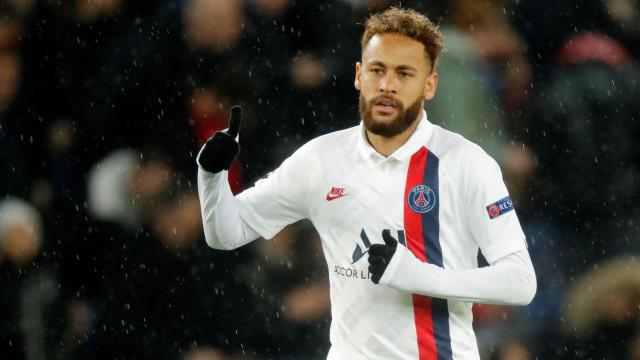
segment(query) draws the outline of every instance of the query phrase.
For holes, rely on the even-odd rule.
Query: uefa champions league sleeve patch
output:
[[[498,218],[499,216],[512,210],[514,210],[514,206],[510,196],[508,196],[494,203],[487,206],[486,208],[490,219]]]

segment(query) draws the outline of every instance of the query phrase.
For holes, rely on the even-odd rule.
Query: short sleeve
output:
[[[501,171],[496,161],[479,148],[470,148],[465,157],[463,174],[464,181],[463,198],[466,224],[471,234],[478,244],[485,258],[491,263],[507,255],[526,248],[526,240],[519,221],[512,201],[503,180]]]
[[[271,239],[286,226],[297,221],[308,217],[307,204],[306,198],[308,193],[307,188],[313,171],[310,159],[305,155],[309,153],[307,144],[299,149],[282,163],[279,168],[272,172],[264,178],[257,181],[254,187],[248,189],[237,195],[241,217],[249,226],[266,239]]]

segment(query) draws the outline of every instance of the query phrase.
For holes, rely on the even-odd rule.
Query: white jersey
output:
[[[332,320],[330,333],[331,349],[327,359],[480,359],[472,326],[472,302],[419,295],[372,283],[368,272],[367,249],[372,243],[384,243],[380,235],[385,228],[419,260],[445,269],[464,270],[477,268],[477,253],[479,248],[490,263],[526,248],[525,239],[498,166],[481,148],[458,135],[430,123],[423,112],[422,120],[408,141],[387,159],[377,153],[366,140],[363,125],[319,137],[302,146],[275,171],[236,197],[241,220],[263,238],[270,239],[286,225],[305,218],[310,219],[319,233],[329,270]],[[205,185],[208,180],[202,180],[201,197],[211,196]]]

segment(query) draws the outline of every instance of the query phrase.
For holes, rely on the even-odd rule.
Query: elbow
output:
[[[226,248],[221,244],[213,239],[210,235],[209,237],[205,231],[205,240],[208,246],[213,249],[218,250],[226,250]]]
[[[517,303],[513,305],[521,306],[525,306],[530,304],[533,300],[537,291],[537,285],[534,281],[532,284],[528,284],[524,286],[523,285],[522,293],[520,299],[518,299],[518,303]]]
[[[514,305],[521,306],[525,306],[530,304],[533,300],[537,291],[537,282],[535,274],[532,268],[524,277],[526,280],[521,283],[521,287],[519,293],[518,299]]]
[[[219,223],[212,212],[207,214],[204,208],[202,208],[202,224],[206,243],[210,248],[218,250],[233,250],[237,248],[234,242],[229,241],[230,236],[221,236],[221,234],[229,233],[224,231],[219,228]]]
[[[206,227],[205,230],[205,240],[208,246],[213,249],[227,251],[236,249],[237,247],[232,244],[226,244],[220,240],[220,238],[215,234],[211,231],[207,231]]]

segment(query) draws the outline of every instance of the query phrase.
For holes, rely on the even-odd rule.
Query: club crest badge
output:
[[[425,185],[417,185],[410,191],[407,199],[408,205],[414,212],[421,214],[425,214],[433,209],[437,201],[435,192],[429,187]]]

